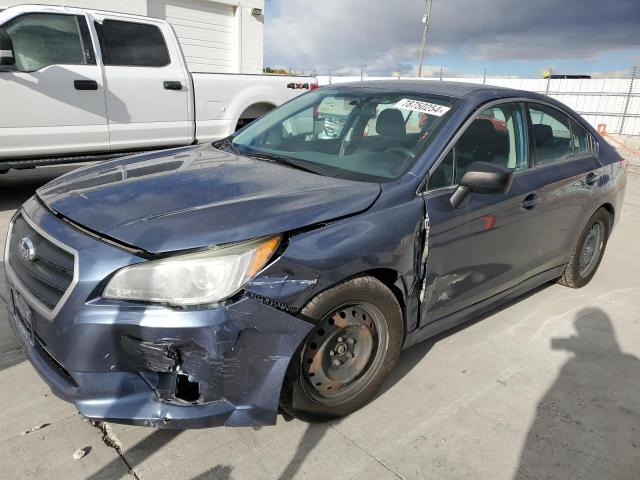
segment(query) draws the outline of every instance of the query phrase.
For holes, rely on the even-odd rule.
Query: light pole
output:
[[[418,77],[421,78],[425,52],[426,47],[427,35],[429,30],[430,20],[432,5],[432,0],[426,0],[426,5],[427,13],[423,17],[422,22],[423,20],[424,28],[420,56],[419,68]]]

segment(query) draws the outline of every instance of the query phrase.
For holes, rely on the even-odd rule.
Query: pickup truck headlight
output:
[[[166,304],[182,307],[217,303],[235,294],[266,265],[279,245],[281,236],[274,236],[212,249],[197,253],[181,255],[134,265],[119,270],[109,282],[103,294],[104,298]]]

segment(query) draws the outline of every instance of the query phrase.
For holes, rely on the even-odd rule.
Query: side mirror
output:
[[[11,66],[15,65],[15,58],[12,41],[10,37],[6,31],[0,27],[0,66]]]
[[[466,205],[470,192],[482,194],[503,194],[508,192],[512,184],[514,173],[511,169],[491,163],[485,162],[473,162],[468,168],[459,183],[458,187],[450,199],[451,203],[454,208],[459,208]]]

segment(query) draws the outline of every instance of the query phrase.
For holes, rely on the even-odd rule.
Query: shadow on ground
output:
[[[417,344],[403,351],[395,367],[372,401],[381,396],[396,385],[422,361],[437,342],[469,327],[525,299],[543,290],[553,284],[549,283],[539,287],[515,299],[474,318],[467,322],[444,332],[432,338]],[[320,442],[328,430],[333,426],[329,423],[308,424],[306,430],[297,447],[296,453],[280,476],[280,480],[294,479],[308,456]]]
[[[15,171],[13,170],[6,174],[0,174],[0,212],[16,210],[28,199],[34,194],[36,189],[42,186],[56,178],[83,165],[69,165],[71,166],[50,167]]]
[[[536,415],[524,445],[515,479],[579,478],[628,480],[640,478],[640,359],[623,353],[617,342],[611,321],[601,309],[585,309],[578,314],[574,323],[577,335],[566,338],[551,339],[551,349],[570,352],[572,356],[563,366],[557,378],[537,406]]]

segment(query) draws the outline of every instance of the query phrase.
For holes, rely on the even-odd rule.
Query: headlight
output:
[[[212,249],[197,253],[176,256],[126,267],[118,271],[109,282],[103,294],[104,298],[168,304],[178,306],[190,306],[216,303],[228,298],[236,293],[263,268],[272,256],[279,244],[281,237],[275,236]]]

